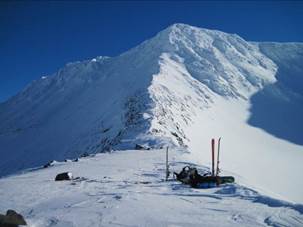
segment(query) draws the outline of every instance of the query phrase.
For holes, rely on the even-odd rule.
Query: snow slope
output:
[[[128,51],[114,58],[100,57],[90,60],[68,64],[54,75],[35,81],[17,95],[0,105],[0,155],[6,159],[0,159],[0,175],[6,175],[27,168],[42,165],[53,159],[60,160],[76,157],[85,152],[92,153],[104,152],[113,149],[132,149],[136,143],[157,148],[168,145],[172,147],[180,146],[188,149],[192,163],[209,164],[210,138],[222,136],[222,167],[241,176],[241,182],[255,187],[271,195],[290,201],[303,203],[303,195],[300,189],[303,183],[296,180],[301,178],[303,154],[303,149],[301,141],[302,123],[299,117],[302,111],[302,69],[301,62],[303,49],[302,44],[249,43],[237,35],[180,24],[175,24],[160,32],[155,37]]]
[[[0,179],[0,213],[4,213],[7,208],[12,208],[23,214],[29,226],[36,227],[61,226],[67,227],[74,226],[84,227],[105,226],[229,226],[287,226],[298,227],[303,225],[303,206],[291,204],[262,195],[251,189],[235,184],[222,186],[218,188],[204,189],[192,189],[175,181],[164,181],[165,173],[165,150],[141,151],[128,150],[111,153],[98,154],[94,157],[83,158],[76,162],[57,163],[52,167],[6,178]],[[171,170],[179,171],[186,163],[186,158],[183,151],[169,150]],[[72,181],[58,182],[53,181],[56,174],[65,171],[71,171],[75,177],[81,177]],[[197,166],[201,172],[208,170],[204,167]]]
[[[278,68],[276,75],[277,82],[265,87],[265,89],[251,97],[251,101],[252,105],[251,110],[252,115],[248,121],[251,125],[262,128],[271,134],[302,146],[303,144],[303,125],[301,119],[303,115],[303,91],[302,87],[303,83],[303,79],[302,75],[303,69],[303,43],[259,43],[258,45],[261,51],[267,56],[274,61]]]

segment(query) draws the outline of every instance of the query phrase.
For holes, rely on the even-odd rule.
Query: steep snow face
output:
[[[264,86],[265,84],[272,83],[276,80],[275,78],[276,66],[270,59],[266,57],[253,45],[247,42],[237,35],[233,35],[217,31],[197,28],[181,24],[177,24],[170,27],[169,40],[175,48],[178,55],[182,58],[191,76],[204,84],[214,92],[220,95],[238,98],[242,97],[246,98],[250,95]]]
[[[144,128],[148,128],[148,121],[142,121],[140,111],[150,104],[149,97],[146,91],[151,79],[151,75],[157,72],[157,62],[152,60],[152,56],[148,56],[144,59],[130,54],[125,57],[121,56],[114,59],[108,58],[100,58],[93,61],[69,64],[53,76],[34,82],[22,92],[5,103],[1,104],[0,111],[0,133],[1,155],[6,158],[1,160],[1,175],[13,172],[17,170],[39,165],[54,159],[62,160],[68,157],[75,157],[84,152],[100,152],[109,149],[120,141],[125,132],[130,134],[134,131],[144,132]],[[140,59],[147,64],[141,64]]]
[[[207,108],[214,104],[216,97],[224,97],[226,100],[231,99],[248,100],[250,96],[264,87],[275,82],[276,80],[275,76],[277,69],[276,65],[268,58],[260,52],[258,46],[247,42],[236,35],[232,35],[217,31],[202,29],[182,24],[176,24],[159,33],[153,41],[166,40],[161,43],[166,45],[161,46],[164,52],[160,55],[160,72],[153,76],[152,85],[148,88],[152,99],[155,104],[155,108],[153,108],[153,118],[151,130],[154,134],[164,137],[170,136],[174,144],[190,146],[190,138],[183,132],[187,127],[191,128],[193,124],[200,124],[192,120]]]
[[[280,80],[279,72],[284,68],[288,70],[284,77],[291,71],[283,62],[287,58],[290,65],[300,61],[303,52],[298,51],[299,45],[289,46],[287,54],[281,55],[280,44],[261,44],[247,42],[238,36],[217,31],[198,28],[182,24],[175,24],[157,34],[155,37],[128,51],[114,58],[98,57],[91,60],[69,64],[55,74],[35,81],[16,96],[4,103],[0,104],[0,134],[1,156],[6,158],[0,160],[0,176],[23,169],[44,164],[50,160],[59,160],[76,157],[85,152],[92,153],[102,152],[114,149],[122,149],[134,148],[136,143],[156,148],[168,145],[187,147],[193,162],[209,163],[209,140],[215,136],[222,136],[226,142],[223,168],[239,173],[248,184],[252,184],[288,200],[303,202],[299,192],[293,187],[292,179],[302,172],[299,163],[303,154],[302,147],[279,140],[261,130],[249,126],[247,122],[276,135],[262,118],[266,113],[260,112],[260,101],[255,97],[268,97],[266,90],[282,83],[284,89],[269,89],[279,101],[287,97],[295,104],[291,107],[302,107],[300,87],[290,80]],[[279,169],[279,174],[283,174],[281,165],[286,167],[287,177],[281,181],[270,182],[277,174],[273,171],[267,171],[267,178],[263,177],[268,162],[273,160],[272,169]],[[293,78],[300,78],[302,68],[297,67]],[[264,161],[258,158],[267,152]],[[279,125],[276,121],[270,125]],[[288,165],[297,166],[289,169]],[[279,187],[280,182],[285,187]]]

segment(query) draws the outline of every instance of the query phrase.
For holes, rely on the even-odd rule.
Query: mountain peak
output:
[[[160,34],[166,36],[164,35],[171,36],[198,36],[202,37],[203,35],[206,36],[238,36],[236,37],[240,38],[239,36],[235,34],[231,34],[223,32],[218,30],[212,29],[203,28],[186,24],[182,23],[175,23],[169,26],[165,29],[158,33]]]
[[[267,84],[275,82],[275,77],[276,67],[274,63],[260,52],[257,45],[246,41],[237,35],[225,33],[220,31],[201,28],[196,27],[181,23],[177,23],[172,25],[160,32],[153,38],[143,43],[140,50],[145,49],[145,53],[156,52],[157,59],[164,53],[169,53],[173,58],[178,59],[179,63],[185,64],[188,73],[216,93],[223,96],[248,98],[253,93]],[[247,68],[248,64],[252,67]]]
[[[167,31],[171,32],[178,31],[196,31],[194,30],[199,31],[197,30],[202,31],[215,31],[217,30],[213,30],[199,27],[190,25],[189,24],[181,23],[176,23],[172,24],[162,31],[168,30]]]
[[[187,24],[181,23],[176,23],[172,24],[165,29],[161,31],[164,32],[162,31],[167,31],[168,33],[176,31],[192,29],[199,29],[203,30],[203,28],[200,28],[192,26]]]

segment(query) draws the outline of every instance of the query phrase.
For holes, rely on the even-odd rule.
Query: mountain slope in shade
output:
[[[293,186],[294,179],[298,179],[302,170],[300,164],[303,157],[303,147],[291,143],[302,144],[298,133],[302,130],[301,121],[288,127],[281,118],[287,114],[286,118],[293,122],[297,119],[302,109],[301,77],[302,69],[300,65],[302,44],[288,44],[250,43],[236,35],[179,24],[175,24],[159,33],[155,37],[128,51],[114,58],[100,57],[91,60],[69,64],[52,76],[35,81],[13,98],[0,105],[0,137],[1,155],[7,157],[0,160],[1,176],[27,168],[44,164],[50,160],[59,160],[76,157],[85,152],[92,153],[102,152],[113,149],[124,149],[135,148],[135,143],[156,148],[168,145],[184,147],[190,152],[191,161],[209,164],[209,142],[212,137],[223,136],[222,167],[243,176],[243,183],[251,184],[280,198],[303,203],[303,197],[298,189],[303,186],[299,181]],[[287,55],[280,51],[281,47],[287,51]],[[294,74],[288,78],[289,71]]]
[[[277,81],[273,84],[268,85],[261,91],[252,96],[251,101],[252,105],[251,110],[252,115],[248,122],[252,125],[263,129],[277,137],[290,141],[299,145],[303,145],[303,125],[302,121],[303,111],[303,91],[302,87],[303,83],[303,43],[258,43],[260,51],[273,60],[278,67],[276,75]]]

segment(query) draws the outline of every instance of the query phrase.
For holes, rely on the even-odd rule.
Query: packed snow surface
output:
[[[41,166],[52,160],[62,161],[67,158],[75,158],[86,152],[90,154],[115,150],[132,150],[136,144],[157,149],[166,146],[173,148],[180,147],[189,152],[187,156],[192,163],[210,165],[210,139],[222,137],[222,169],[239,176],[238,179],[242,184],[279,199],[297,203],[303,203],[303,181],[301,181],[303,169],[303,127],[302,123],[303,107],[303,82],[302,77],[303,43],[249,43],[237,35],[180,24],[175,24],[160,32],[153,38],[116,57],[99,57],[81,62],[70,63],[54,74],[33,82],[18,94],[0,105],[0,155],[0,177],[29,168]],[[117,171],[118,166],[112,165],[112,171]]]
[[[111,153],[99,154],[94,157],[81,158],[78,162],[57,163],[53,166],[42,170],[35,170],[22,174],[0,179],[0,213],[4,213],[9,208],[14,209],[23,215],[29,226],[36,227],[61,226],[67,227],[72,226],[86,227],[103,226],[221,226],[287,226],[298,227],[303,225],[303,206],[284,202],[260,194],[253,190],[238,184],[229,184],[215,188],[203,189],[194,189],[173,180],[165,181],[165,149],[161,150],[138,151],[130,150]],[[170,170],[179,172],[184,165],[190,164],[183,152],[169,149],[169,156]],[[74,177],[80,177],[71,181],[53,181],[58,173],[67,171],[72,172]],[[210,169],[202,166],[196,166],[201,173]]]

